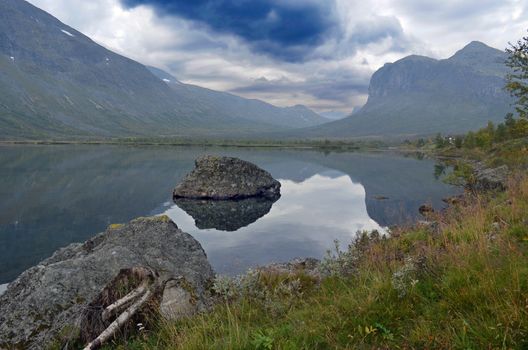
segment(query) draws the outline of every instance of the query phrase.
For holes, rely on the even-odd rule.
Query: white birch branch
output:
[[[126,305],[135,300],[145,293],[147,288],[147,283],[142,283],[139,287],[135,289],[122,298],[110,305],[103,311],[102,316],[102,320],[106,322],[109,319],[116,313],[123,309]]]
[[[85,346],[84,350],[91,350],[99,348],[103,344],[111,338],[122,326],[126,324],[135,313],[151,298],[153,294],[151,290],[147,290],[141,297],[139,300],[134,303],[127,309],[113,322],[95,339],[91,342]]]

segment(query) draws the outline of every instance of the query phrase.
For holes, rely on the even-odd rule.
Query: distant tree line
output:
[[[434,141],[436,148],[442,148],[450,146],[453,146],[457,148],[466,148],[470,149],[475,148],[482,148],[484,149],[491,148],[494,144],[503,142],[508,140],[528,137],[528,119],[523,117],[521,118],[514,118],[513,114],[509,112],[504,121],[496,126],[490,120],[486,127],[482,128],[475,132],[471,131],[464,135],[451,136],[445,137],[439,134],[435,137]]]

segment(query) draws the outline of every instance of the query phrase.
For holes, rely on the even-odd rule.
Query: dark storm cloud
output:
[[[121,0],[125,6],[130,7],[145,5],[154,7],[159,14],[175,16],[189,20],[204,26],[215,32],[231,34],[240,38],[246,42],[257,52],[267,54],[275,58],[291,62],[303,61],[309,56],[312,50],[322,44],[327,37],[338,32],[334,0],[319,1],[309,0],[194,0]]]
[[[397,52],[408,50],[412,44],[409,39],[405,34],[399,19],[395,17],[380,16],[368,21],[358,21],[353,34],[349,39],[354,47],[360,47],[372,43],[379,42],[387,38],[391,38],[393,41],[390,50]]]

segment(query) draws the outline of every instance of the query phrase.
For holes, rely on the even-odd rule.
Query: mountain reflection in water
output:
[[[284,261],[303,256],[322,257],[336,239],[346,246],[358,231],[385,230],[368,216],[365,200],[365,190],[361,184],[354,183],[345,174],[335,171],[327,171],[300,182],[281,179],[281,198],[269,208],[264,205],[252,208],[264,211],[250,217],[252,221],[240,214],[248,210],[245,203],[218,203],[214,201],[200,201],[190,210],[179,202],[165,212],[176,222],[181,229],[191,234],[200,241],[217,272],[231,274],[242,272],[249,267],[274,261]],[[226,228],[239,228],[233,232],[226,232]]]

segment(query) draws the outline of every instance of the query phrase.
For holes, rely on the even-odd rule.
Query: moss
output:
[[[108,226],[108,230],[114,230],[119,229],[125,226],[123,225],[125,224],[111,224]]]
[[[80,332],[79,328],[71,325],[66,325],[61,329],[51,342],[46,348],[49,350],[59,350],[67,348],[82,348],[82,344],[79,343],[79,338]],[[69,346],[65,347],[64,345],[66,342]]]
[[[171,220],[169,216],[165,215],[157,215],[159,216],[143,217],[139,217],[131,221],[132,223],[149,222],[158,222],[167,223],[171,222]]]
[[[166,223],[170,222],[171,220],[169,216],[165,215],[161,215],[156,217],[158,221],[160,221]]]
[[[183,278],[179,281],[178,285],[190,294],[191,298],[190,302],[194,305],[197,303],[198,297],[195,289],[190,282],[189,282],[184,278]]]

